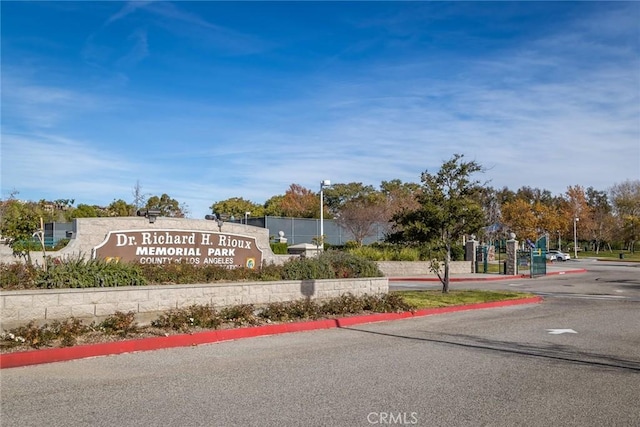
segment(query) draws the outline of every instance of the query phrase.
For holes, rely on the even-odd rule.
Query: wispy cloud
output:
[[[89,94],[64,86],[41,84],[38,77],[24,73],[25,77],[18,77],[20,71],[6,69],[3,73],[2,80],[3,126],[7,126],[10,121],[12,127],[20,124],[25,127],[33,129],[40,128],[48,128],[58,125],[62,121],[78,113],[108,108],[104,98],[99,101]]]
[[[92,58],[89,77],[69,67],[69,78],[53,81],[40,71],[22,72],[3,64],[2,187],[13,188],[44,198],[72,197],[85,203],[107,204],[114,198],[132,199],[132,188],[139,179],[146,193],[165,193],[190,206],[194,217],[203,216],[213,202],[236,196],[261,202],[297,183],[316,191],[320,179],[378,185],[384,180],[418,181],[423,170],[434,171],[454,153],[462,153],[490,168],[486,176],[493,186],[515,188],[525,185],[548,189],[557,195],[576,184],[604,189],[621,179],[640,177],[640,65],[637,23],[628,18],[629,10],[619,4],[592,17],[566,20],[522,38],[482,41],[494,47],[481,54],[437,46],[427,37],[429,28],[418,25],[421,17],[428,16],[430,26],[447,19],[465,4],[438,4],[433,14],[431,4],[416,3],[385,21],[383,12],[366,22],[350,22],[367,33],[326,49],[332,56],[312,52],[301,69],[294,68],[297,40],[275,35],[283,62],[273,61],[270,35],[254,36],[236,28],[217,25],[216,15],[195,13],[184,3],[148,2],[126,5],[97,30],[84,51]],[[156,51],[154,41],[164,37],[185,49]],[[172,65],[183,58],[190,62],[183,68]],[[162,86],[154,87],[153,78],[161,75]],[[256,54],[251,60],[233,55]]]
[[[104,25],[107,26],[116,22],[134,13],[139,10],[147,7],[156,1],[154,0],[147,1],[143,0],[127,1],[124,6],[116,13],[110,16],[106,21]]]

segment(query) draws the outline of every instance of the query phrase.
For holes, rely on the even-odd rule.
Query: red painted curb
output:
[[[381,313],[343,318],[269,325],[223,330],[217,330],[197,333],[146,338],[134,340],[92,344],[72,347],[44,349],[21,352],[0,354],[0,369],[11,368],[93,357],[177,347],[185,347],[246,338],[322,329],[338,328],[368,323],[395,320],[461,311],[535,303],[542,302],[542,296],[521,299],[419,310],[415,312]]]

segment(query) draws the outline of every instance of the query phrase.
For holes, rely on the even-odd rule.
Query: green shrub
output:
[[[274,254],[284,254],[284,255],[288,254],[288,245],[287,243],[283,243],[277,242],[279,243],[270,243],[270,246]]]
[[[464,246],[460,245],[452,245],[451,248],[451,260],[454,261],[463,261],[465,257],[465,250]]]
[[[16,289],[26,289],[35,287],[35,282],[40,270],[32,265],[19,262],[15,262],[10,264],[6,264],[4,263],[0,264],[0,288],[7,290]]]
[[[271,263],[272,264],[266,264],[261,267],[259,274],[258,280],[263,281],[272,281],[283,280],[284,275],[282,266]]]
[[[53,251],[57,251],[62,249],[65,248],[70,241],[70,239],[64,238],[66,239],[61,239],[54,245],[52,249]]]
[[[317,302],[308,298],[289,302],[270,303],[258,311],[250,304],[227,307],[218,312],[211,306],[193,305],[185,308],[171,310],[161,315],[150,324],[153,328],[169,329],[190,333],[194,328],[215,329],[226,323],[234,326],[257,325],[265,322],[277,322],[318,319],[324,316],[336,316],[366,312],[396,312],[413,310],[412,306],[404,301],[402,296],[395,294],[365,295],[358,297],[351,294],[344,295],[321,302]],[[86,326],[78,319],[72,317],[63,321],[54,321],[51,326],[46,325],[39,327],[33,321],[24,326],[0,334],[4,346],[13,346],[26,345],[37,348],[57,343],[61,346],[71,346],[76,344],[79,337],[90,332],[101,332],[107,335],[115,335],[126,337],[146,330],[136,325],[134,312],[116,312],[97,325]]]
[[[344,249],[348,251],[362,247],[362,245],[358,244],[358,242],[351,240],[348,241],[344,243]]]
[[[397,261],[420,261],[420,253],[418,249],[409,247],[403,247],[396,251],[392,259],[392,260]]]
[[[252,325],[259,324],[259,321],[255,314],[255,309],[253,305],[247,304],[235,305],[237,306],[226,307],[221,310],[220,315],[221,319],[225,322],[232,323],[237,326]]]
[[[314,301],[308,298],[307,298],[289,302],[288,306],[289,318],[297,320],[300,319],[317,319],[321,315],[321,311],[318,304]]]
[[[293,258],[282,265],[266,264],[254,269],[244,268],[229,269],[214,265],[201,266],[187,263],[153,264],[146,264],[119,262],[108,262],[99,259],[85,260],[80,257],[49,261],[47,271],[24,263],[0,264],[0,288],[5,289],[26,289],[35,287],[44,289],[131,286],[138,286],[150,284],[178,284],[211,283],[218,281],[260,281],[283,280],[308,280],[342,278],[382,277],[375,263],[360,255],[334,250],[327,250],[316,258]]]
[[[60,321],[53,321],[51,327],[51,332],[53,336],[60,339],[62,347],[67,347],[75,345],[78,337],[84,334],[90,330],[90,327],[83,324],[81,320],[73,317]]]
[[[9,341],[16,345],[25,344],[34,348],[39,348],[48,345],[56,338],[47,324],[41,327],[37,326],[34,321],[30,321],[28,324],[11,330],[5,335],[5,341]]]
[[[221,315],[211,306],[194,305],[181,309],[173,309],[166,313],[159,316],[156,320],[152,321],[152,326],[160,328],[166,328],[186,332],[195,327],[199,327],[209,329],[217,329],[223,322]]]
[[[35,283],[37,288],[77,288],[100,287],[131,286],[145,285],[146,281],[138,267],[134,264],[126,263],[106,262],[100,259],[86,260],[79,257],[64,260],[57,263],[52,263],[48,266],[47,271],[40,271]]]
[[[321,304],[321,313],[328,315],[337,315],[362,312],[364,305],[364,300],[349,293],[347,293],[337,297],[326,301]]]
[[[331,266],[325,257],[319,257],[317,258],[302,258],[294,259],[285,263],[283,266],[283,280],[301,280],[324,279],[331,279],[336,277]]]
[[[411,311],[415,308],[406,302],[404,300],[400,295],[389,293],[388,294],[374,295],[365,295],[363,298],[363,311],[380,312],[400,312]]]
[[[269,304],[264,308],[260,312],[258,316],[268,321],[281,322],[290,320],[290,316],[289,309],[290,303],[286,302],[275,302]]]
[[[259,317],[268,321],[279,322],[290,321],[304,319],[316,319],[320,316],[321,312],[319,305],[315,302],[307,298],[294,301],[270,303],[260,311],[258,315]]]
[[[60,346],[65,347],[74,346],[77,342],[77,338],[91,330],[89,326],[84,325],[81,320],[73,317],[61,321],[57,320],[52,322],[51,326],[45,324],[41,326],[37,326],[35,322],[31,321],[25,325],[11,330],[2,334],[2,338],[5,344],[9,344],[10,346],[25,345],[35,348],[51,345],[55,340],[59,340]]]
[[[376,263],[361,257],[342,251],[326,251],[320,255],[320,260],[330,264],[334,272],[334,277],[339,278],[383,277],[383,276]]]
[[[110,335],[126,336],[137,331],[138,327],[137,323],[135,321],[135,313],[131,311],[127,313],[117,311],[112,315],[111,315],[99,324],[99,329]]]
[[[348,252],[355,256],[357,256],[368,260],[375,261],[381,261],[385,260],[384,257],[384,253],[381,249],[370,246],[363,246],[355,248],[351,249],[348,249]]]

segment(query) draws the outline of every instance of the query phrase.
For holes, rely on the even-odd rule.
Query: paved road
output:
[[[194,347],[81,360],[0,371],[2,393],[1,426],[357,426],[386,425],[459,426],[637,426],[640,419],[640,302],[576,298],[549,298],[541,304],[472,311],[336,329],[291,334]]]
[[[544,296],[611,299],[617,300],[640,301],[640,263],[608,262],[603,262],[587,259],[578,261],[572,260],[561,264],[564,269],[586,269],[587,273],[554,275],[532,279],[528,278],[509,280],[451,282],[451,289],[500,289],[519,290],[536,293]],[[390,282],[390,289],[437,289],[441,287],[440,282],[427,281],[429,282]],[[483,278],[492,277],[488,275],[477,275]]]

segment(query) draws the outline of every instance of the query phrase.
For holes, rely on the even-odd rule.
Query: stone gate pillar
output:
[[[510,239],[506,243],[506,264],[505,275],[515,275],[517,272],[517,257],[518,241],[514,238],[516,237],[515,233],[510,233]]]
[[[475,240],[475,235],[471,235],[465,246],[465,261],[471,261],[471,273],[476,273],[476,253],[478,245],[478,241]]]

